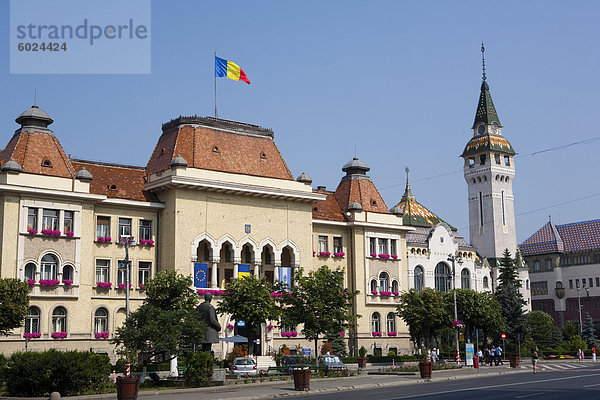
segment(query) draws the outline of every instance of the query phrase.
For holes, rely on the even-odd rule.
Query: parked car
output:
[[[234,359],[231,369],[234,374],[243,375],[255,375],[258,373],[256,361],[250,357],[239,357]]]
[[[295,368],[307,366],[308,366],[308,361],[305,357],[296,355],[292,355],[288,356],[284,356],[282,363],[281,362],[282,367],[287,367],[287,373],[292,375],[294,367]]]
[[[319,357],[319,365],[325,366],[327,371],[347,371],[348,369],[339,356],[333,355],[325,355]]]

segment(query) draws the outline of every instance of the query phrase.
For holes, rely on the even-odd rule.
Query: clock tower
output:
[[[514,208],[514,200],[512,184],[515,176],[514,151],[510,143],[502,134],[502,127],[492,100],[489,86],[486,80],[484,53],[484,48],[482,43],[482,54],[483,76],[478,103],[473,126],[473,136],[466,145],[461,156],[464,158],[464,176],[468,186],[469,223],[470,227],[470,241],[482,257],[487,258],[493,269],[497,264],[496,260],[502,257],[504,250],[508,249],[514,258],[517,247]]]

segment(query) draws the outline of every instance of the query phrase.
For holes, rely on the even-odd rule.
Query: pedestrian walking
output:
[[[481,349],[478,349],[477,354],[478,360],[478,362],[481,366],[483,363],[483,353]]]
[[[488,365],[492,366],[495,361],[495,348],[492,344],[492,347],[490,349],[490,364]]]
[[[490,352],[488,347],[487,346],[484,350],[484,358],[485,364],[489,364],[490,356]]]
[[[578,357],[579,363],[583,362],[583,358],[584,358],[583,352],[581,348],[579,348],[578,351]]]
[[[534,350],[532,353],[531,358],[532,363],[533,373],[536,374],[536,369],[537,365],[538,357],[537,351]]]
[[[592,347],[592,360],[595,364],[596,360],[596,351],[595,347],[596,346]]]
[[[496,349],[496,361],[495,365],[498,366],[499,364],[503,365],[502,356],[502,351],[503,351],[501,347],[499,346],[497,346]]]
[[[438,357],[435,348],[433,348],[433,350],[431,352],[431,359],[433,365],[437,364]]]

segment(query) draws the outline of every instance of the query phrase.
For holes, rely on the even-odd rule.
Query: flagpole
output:
[[[214,76],[214,94],[215,112],[215,118],[217,118],[217,88],[216,75],[216,71],[215,69]],[[216,64],[216,52],[215,50],[214,54],[215,58],[214,61]]]

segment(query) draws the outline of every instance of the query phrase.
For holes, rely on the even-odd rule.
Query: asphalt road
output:
[[[565,400],[600,399],[600,369],[592,365],[575,370],[545,371],[536,374],[528,373],[511,374],[450,381],[422,383],[391,387],[387,387],[302,396],[302,399],[337,400],[349,400],[353,399],[368,400],[390,400],[413,399],[460,400],[466,399],[491,400],[519,399],[536,400]]]

